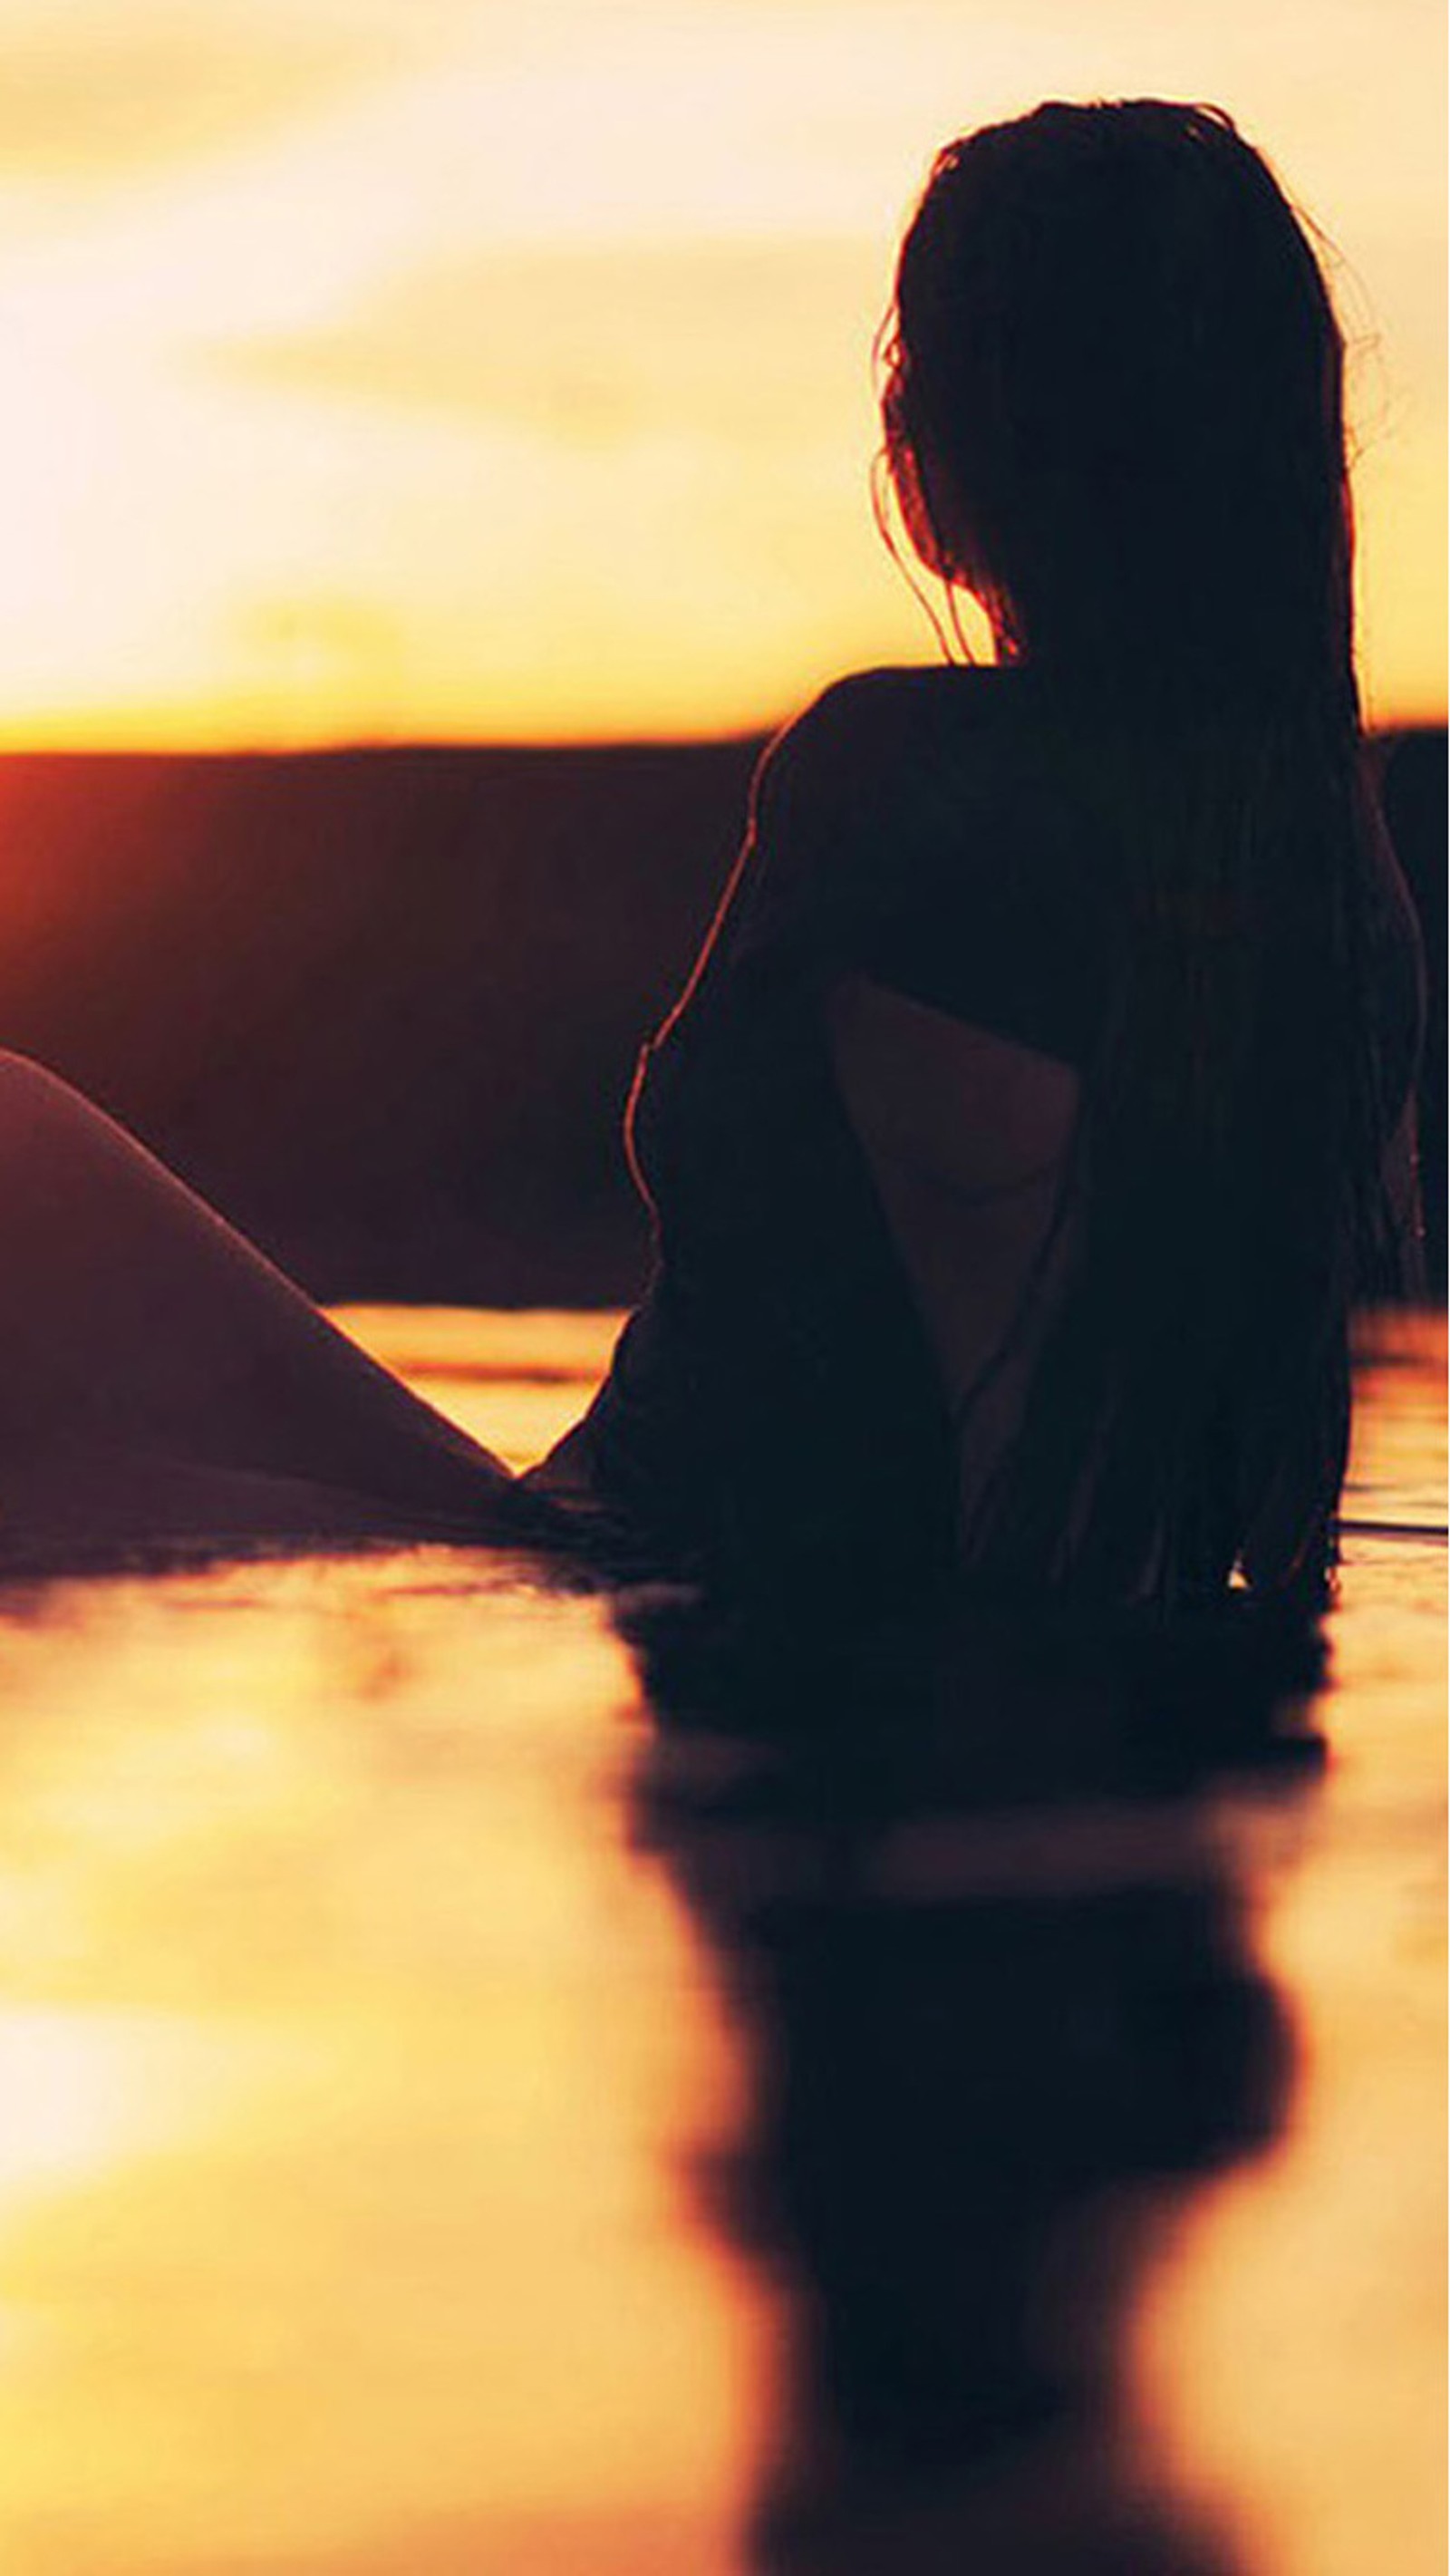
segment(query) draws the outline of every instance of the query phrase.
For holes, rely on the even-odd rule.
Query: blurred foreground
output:
[[[986,1802],[915,1785],[908,1746],[870,1775],[833,1761],[826,1707],[805,1769],[717,1707],[708,1732],[656,1720],[605,1604],[544,1589],[527,1566],[440,1550],[39,1586],[0,1600],[6,1703],[0,1841],[0,2560],[6,2576],[949,2576],[1430,2576],[1440,2563],[1442,2075],[1443,1333],[1433,1319],[1400,1318],[1365,1371],[1348,1556],[1329,1687],[1270,1762],[1061,1789],[1030,1759]],[[370,1312],[354,1328],[515,1462],[537,1453],[579,1407],[609,1340],[605,1319]]]

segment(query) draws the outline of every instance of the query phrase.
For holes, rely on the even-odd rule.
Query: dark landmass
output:
[[[281,756],[16,756],[0,761],[0,1044],[36,1055],[98,1098],[319,1295],[503,1303],[611,1303],[632,1296],[643,1270],[644,1236],[620,1150],[620,1124],[637,1048],[687,972],[738,839],[757,743],[675,749],[392,749]]]
[[[38,1057],[97,1097],[320,1296],[525,1304],[607,1304],[628,1300],[643,1274],[644,1233],[620,1152],[619,1126],[637,1049],[686,974],[738,844],[758,741],[564,749],[376,749],[293,755],[13,755],[0,759],[0,1044]],[[1388,737],[1382,746],[1390,820],[1425,923],[1433,992],[1424,1127],[1434,1262],[1444,1268],[1445,750],[1442,731]]]

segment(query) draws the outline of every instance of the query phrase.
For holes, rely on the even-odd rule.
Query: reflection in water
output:
[[[630,1675],[595,1603],[546,1594],[490,1559],[426,1553],[49,1587],[7,1600],[0,1635],[0,2568],[9,2576],[613,2576],[737,2576],[741,2499],[770,2382],[774,2305],[680,2205],[671,2157],[734,2122],[736,2054],[679,1906],[617,1834],[618,1777],[630,1743]]]
[[[1315,1670],[1313,1640],[1284,1637],[1218,1656],[1216,1738],[1199,1647],[1174,1673],[1167,1649],[1070,1685],[1059,1660],[963,1636],[907,1666],[904,1640],[834,1639],[812,1660],[801,1640],[728,1637],[669,1603],[629,1622],[664,1728],[640,1785],[640,1830],[663,1852],[720,1955],[755,2065],[756,2129],[742,2155],[701,2177],[702,2195],[723,2232],[792,2282],[799,2320],[793,2385],[755,2519],[752,2564],[763,2576],[927,2576],[978,2567],[1005,2576],[1226,2576],[1243,2563],[1200,2511],[1175,2499],[1119,2372],[1119,2348],[1139,2275],[1163,2242],[1189,2178],[1251,2156],[1273,2138],[1287,2107],[1291,2056],[1284,2011],[1247,1944],[1238,1878],[1205,1788],[1215,1766],[1256,1755],[1280,1786],[1317,1769],[1318,1745],[1278,1687]]]
[[[1300,1639],[1172,1661],[1124,1651],[1065,1692],[1060,1657],[965,1635],[926,1655],[908,1640],[708,1635],[683,1603],[633,1602],[634,1665],[598,1600],[547,1590],[527,1567],[441,1549],[46,1586],[0,1594],[0,2560],[3,2576],[950,2576],[1422,2576],[1438,2568],[1442,1995],[1443,1559],[1424,1529],[1440,1515],[1442,1353],[1422,1324],[1366,1378],[1351,1506],[1357,1518],[1318,1740],[1292,1702],[1318,1678]],[[423,1389],[528,1455],[580,1410],[575,1327],[372,1318]]]

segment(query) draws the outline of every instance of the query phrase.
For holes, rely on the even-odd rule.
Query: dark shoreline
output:
[[[761,737],[708,742],[560,747],[378,747],[281,753],[16,753],[0,756],[0,1043],[45,1061],[101,1100],[318,1294],[330,1298],[558,1306],[626,1303],[641,1279],[645,1239],[619,1148],[619,1123],[637,1048],[685,974],[736,849]],[[1431,1004],[1422,1115],[1432,1277],[1444,1280],[1445,733],[1419,728],[1379,739],[1388,817],[1425,929]]]

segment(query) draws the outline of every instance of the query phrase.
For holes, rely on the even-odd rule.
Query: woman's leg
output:
[[[93,1545],[132,1537],[341,1535],[404,1529],[522,1540],[533,1512],[501,1465],[359,1351],[272,1264],[112,1120],[54,1075],[17,1056],[0,1055],[0,1546]]]

